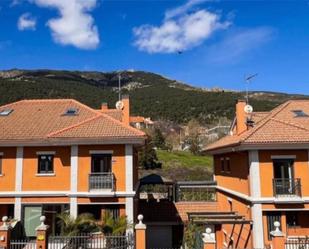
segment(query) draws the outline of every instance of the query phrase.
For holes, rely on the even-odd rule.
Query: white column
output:
[[[22,190],[22,186],[23,168],[23,147],[17,147],[16,158],[16,163],[15,190],[17,192],[21,192]],[[14,212],[14,218],[18,220],[22,219],[21,218],[21,199],[20,197],[16,197],[15,199]]]
[[[260,198],[261,196],[260,172],[259,161],[259,154],[257,150],[252,150],[254,151],[249,151],[249,169],[250,191],[250,195],[253,199]],[[262,209],[262,205],[260,204],[253,204],[251,210],[252,219],[253,223],[253,247],[256,248],[264,248],[264,235],[263,228]]]
[[[72,145],[71,148],[71,170],[70,179],[71,185],[70,183],[71,189],[71,193],[75,193],[77,192],[78,178],[78,145]],[[75,197],[70,197],[70,215],[73,217],[77,217],[77,198]]]
[[[131,145],[125,145],[125,166],[126,178],[125,176],[126,182],[126,192],[132,192],[133,190],[133,146]],[[127,218],[129,222],[133,222],[134,220],[134,202],[133,197],[126,197],[126,205],[125,209]]]

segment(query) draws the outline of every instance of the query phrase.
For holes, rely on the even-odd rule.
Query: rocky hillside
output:
[[[192,118],[196,118],[206,124],[216,123],[220,119],[231,119],[234,114],[234,105],[236,100],[243,97],[245,93],[218,89],[206,89],[196,88],[180,82],[166,78],[157,74],[140,71],[126,71],[121,72],[122,84],[122,94],[129,94],[132,102],[132,113],[152,117],[155,121],[160,119],[172,121],[178,123],[185,123]],[[0,71],[0,93],[1,95],[0,104],[4,104],[10,102],[22,99],[39,98],[74,98],[88,105],[98,108],[102,102],[108,102],[111,107],[113,107],[118,95],[118,76],[117,72],[91,72],[69,71],[41,70],[11,70],[7,71]],[[250,92],[250,101],[256,111],[261,111],[268,110],[289,99],[302,98],[309,98],[306,96],[285,94],[281,93],[259,92]]]

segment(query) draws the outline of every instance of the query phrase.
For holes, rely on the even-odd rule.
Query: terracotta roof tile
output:
[[[109,139],[128,138],[142,138],[144,134],[140,131],[122,123],[73,99],[54,99],[52,100],[24,100],[2,106],[0,106],[0,111],[7,109],[14,110],[7,116],[0,116],[0,141],[25,140],[39,140],[55,138],[100,138],[108,137]],[[65,115],[66,110],[70,108],[74,108],[78,111],[76,115]]]
[[[253,119],[255,122],[255,126],[247,131],[239,135],[229,135],[217,141],[206,148],[206,151],[210,151],[226,147],[229,147],[244,144],[242,145],[263,144],[285,144],[289,143],[293,144],[298,143],[309,143],[309,105],[309,100],[291,100],[277,107],[268,113],[263,113],[253,114]],[[308,116],[303,117],[296,117],[294,110],[302,110]]]

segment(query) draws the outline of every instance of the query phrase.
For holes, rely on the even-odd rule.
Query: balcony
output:
[[[90,173],[89,176],[89,191],[96,191],[109,190],[113,191],[114,189],[115,178],[113,173],[109,172],[105,172],[107,173]]]
[[[290,178],[291,179],[273,179],[273,184],[274,196],[277,197],[301,197],[301,180],[298,178],[294,179]]]

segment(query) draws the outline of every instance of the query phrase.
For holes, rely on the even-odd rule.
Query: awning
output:
[[[188,213],[188,216],[189,220],[196,224],[207,224],[211,225],[222,224],[252,224],[252,220],[248,220],[244,217],[245,216],[239,215],[235,212],[195,212],[193,213]]]

